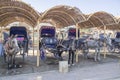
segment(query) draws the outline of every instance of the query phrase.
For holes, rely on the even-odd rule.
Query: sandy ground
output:
[[[29,52],[28,56],[25,56],[25,60],[23,63],[21,55],[17,55],[16,59],[16,63],[23,65],[23,67],[22,68],[12,69],[8,71],[7,68],[7,64],[3,62],[3,58],[0,57],[0,77],[7,76],[18,75],[22,74],[35,73],[50,71],[58,70],[59,68],[59,62],[58,60],[54,58],[52,54],[50,56],[50,53],[45,61],[40,60],[42,61],[40,61],[40,66],[38,67],[36,67],[36,63],[37,59],[36,55],[37,51],[35,49],[35,53],[33,57],[33,51],[31,50],[29,50]],[[102,64],[104,64],[114,62],[119,62],[119,54],[114,53],[107,55],[107,58],[103,58],[102,54],[101,57],[102,55],[102,60],[99,62],[95,62],[93,59],[93,55],[95,54],[90,53],[89,56],[90,54],[90,58],[88,59],[83,58],[82,54],[79,54],[79,62],[74,64],[76,65],[69,70],[74,71],[74,69],[79,68],[96,66]],[[63,56],[64,60],[68,60],[68,54],[64,53]]]

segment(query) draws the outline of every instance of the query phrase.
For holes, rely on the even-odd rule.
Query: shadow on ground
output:
[[[58,70],[59,68],[59,61],[52,56],[53,57],[48,56],[46,60],[44,61],[41,60],[40,62],[40,66],[38,67],[36,67],[37,57],[35,56],[31,56],[29,55],[25,57],[25,61],[23,63],[22,58],[22,57],[18,55],[16,58],[16,63],[19,64],[23,66],[22,68],[18,68],[9,70],[7,70],[7,64],[5,63],[4,62],[2,57],[0,57],[0,76],[7,76],[14,75],[25,74],[38,72],[42,72],[54,70]],[[80,68],[86,67],[95,66],[99,64],[102,64],[100,65],[107,63],[114,62],[118,62],[119,58],[116,56],[110,55],[106,56],[108,57],[104,59],[103,56],[103,54],[101,58],[103,59],[99,62],[95,62],[93,58],[93,55],[95,54],[90,54],[90,57],[87,59],[83,58],[83,57],[80,53],[79,56],[79,62],[74,64],[76,65],[71,67],[70,68],[71,71],[75,69]],[[67,54],[64,54],[63,57],[64,60],[67,60],[68,58]]]

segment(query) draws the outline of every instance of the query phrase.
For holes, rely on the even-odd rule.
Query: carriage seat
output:
[[[120,43],[120,38],[115,38],[115,42]]]
[[[86,39],[83,39],[82,38],[78,39],[79,44],[80,43],[82,43],[86,42]]]
[[[56,38],[52,38],[48,37],[50,38],[43,38],[42,40],[42,44],[46,45],[45,46],[45,47],[50,48],[56,48],[58,42]]]

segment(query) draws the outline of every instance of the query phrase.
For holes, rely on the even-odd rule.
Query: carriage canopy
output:
[[[40,35],[42,40],[40,41],[44,44],[45,44],[46,47],[51,48],[55,48],[57,44],[57,40],[55,36],[56,36],[56,31],[55,27],[51,26],[42,26],[40,30]]]
[[[68,33],[68,38],[72,38],[70,37],[76,38],[76,28],[69,28]],[[78,31],[78,38],[79,36],[79,29]]]
[[[42,26],[40,30],[40,36],[43,37],[55,37],[56,32],[55,27],[51,26]]]
[[[21,26],[14,26],[10,28],[10,37],[12,35],[16,35],[17,33],[18,37],[22,37],[27,38],[27,31],[25,27]]]

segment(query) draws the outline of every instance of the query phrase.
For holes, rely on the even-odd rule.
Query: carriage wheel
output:
[[[107,46],[108,51],[111,52],[115,52],[115,46],[113,45],[111,46]]]

